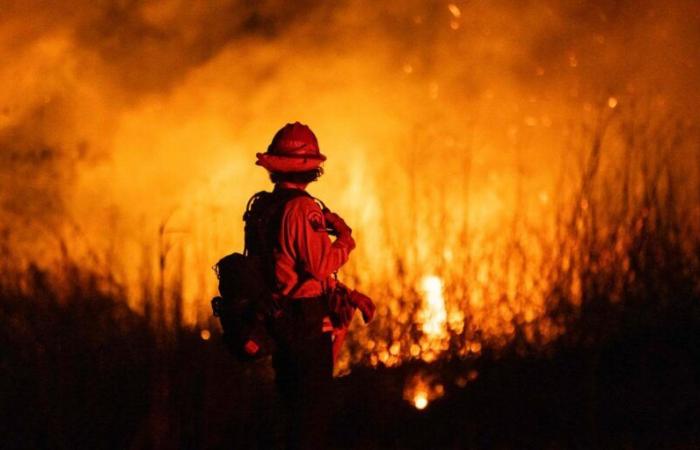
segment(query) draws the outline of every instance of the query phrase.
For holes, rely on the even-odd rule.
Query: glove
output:
[[[326,223],[334,230],[335,230],[339,237],[346,236],[351,236],[352,230],[338,214],[334,213],[329,210],[324,210],[324,216]]]
[[[333,232],[337,237],[336,242],[345,247],[350,251],[354,249],[356,245],[354,240],[351,235],[352,231],[351,229],[340,216],[327,209],[323,211],[327,226],[329,226]]]
[[[343,284],[337,281],[336,280],[336,285],[330,292],[328,298],[328,305],[331,312],[331,319],[335,328],[341,328],[349,326],[357,307],[353,303],[351,299],[351,291]]]
[[[356,307],[360,310],[362,314],[363,320],[366,324],[370,322],[373,318],[375,313],[376,308],[372,300],[367,296],[353,289],[349,296],[351,304]]]

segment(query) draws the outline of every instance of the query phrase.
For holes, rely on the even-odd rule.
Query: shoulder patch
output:
[[[307,219],[311,226],[314,231],[325,231],[326,227],[325,226],[325,222],[323,216],[321,212],[317,210],[312,210],[307,215]]]

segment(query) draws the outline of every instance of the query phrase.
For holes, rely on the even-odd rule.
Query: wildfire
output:
[[[210,298],[217,290],[210,267],[220,256],[243,249],[241,213],[251,193],[271,187],[266,173],[254,165],[255,156],[284,122],[299,120],[312,126],[327,157],[324,176],[309,189],[347,220],[355,231],[358,245],[339,277],[373,297],[379,307],[374,325],[353,329],[339,363],[394,366],[410,359],[432,362],[446,353],[466,359],[506,345],[517,335],[537,348],[565,332],[563,323],[548,316],[553,298],[575,309],[587,298],[582,274],[619,266],[621,279],[629,279],[634,266],[624,255],[637,228],[628,217],[610,220],[618,210],[634,215],[635,201],[650,198],[643,192],[644,176],[654,172],[643,153],[651,147],[665,166],[658,169],[658,193],[664,192],[678,211],[696,211],[697,173],[691,171],[698,147],[676,142],[669,130],[643,131],[648,143],[628,138],[620,121],[605,131],[599,154],[588,155],[590,137],[579,134],[596,126],[595,114],[620,120],[640,100],[644,87],[663,90],[664,105],[697,129],[697,74],[686,66],[698,45],[687,45],[689,25],[672,15],[654,16],[654,28],[669,30],[663,40],[649,39],[644,27],[651,14],[623,14],[561,35],[562,25],[572,14],[565,2],[528,10],[528,23],[543,19],[544,27],[522,27],[522,10],[507,3],[447,2],[436,15],[432,2],[390,2],[388,14],[375,14],[372,2],[348,2],[330,12],[307,3],[273,2],[264,7],[240,8],[229,2],[205,2],[193,10],[187,2],[84,2],[84,9],[60,0],[55,8],[11,7],[2,19],[0,80],[12,88],[0,92],[0,146],[3,150],[0,198],[0,249],[10,248],[20,262],[42,259],[51,268],[65,253],[88,270],[103,271],[125,290],[130,307],[159,321],[162,328],[199,327],[201,339],[210,339]],[[581,180],[571,169],[586,161],[594,161],[597,180]],[[435,396],[428,388],[411,393],[411,404],[425,408]],[[581,255],[581,249],[596,239],[612,243],[610,250]],[[682,195],[671,195],[671,174],[682,173]],[[675,142],[668,159],[656,148],[665,142]],[[665,67],[663,84],[653,79]],[[565,211],[578,213],[568,224]],[[575,192],[582,185],[591,192]]]

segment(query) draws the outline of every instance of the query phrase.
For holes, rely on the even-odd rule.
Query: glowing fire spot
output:
[[[202,340],[206,341],[210,339],[211,335],[210,331],[206,329],[204,329],[200,331],[200,336]]]
[[[422,331],[427,335],[431,337],[437,337],[442,335],[446,332],[445,325],[447,318],[447,313],[445,307],[445,302],[443,296],[443,284],[441,278],[431,275],[423,278],[421,282],[421,287],[424,294],[424,307],[421,313],[422,317]]]
[[[418,392],[415,396],[413,400],[415,408],[419,410],[421,410],[425,409],[429,402],[427,397],[427,393],[423,392]]]
[[[419,372],[414,374],[407,379],[404,389],[403,396],[406,401],[418,410],[422,410],[426,408],[431,401],[442,397],[445,393],[444,386],[436,380],[434,375],[427,374],[423,372]]]
[[[448,3],[448,8],[451,14],[456,18],[460,18],[461,16],[461,11],[459,7],[455,4],[451,4],[453,3],[449,4]]]
[[[608,106],[612,109],[613,109],[617,106],[618,102],[617,98],[613,97],[609,97],[608,102]]]

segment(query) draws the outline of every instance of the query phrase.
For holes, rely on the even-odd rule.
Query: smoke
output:
[[[240,213],[250,193],[268,187],[265,173],[253,164],[255,152],[263,150],[274,132],[286,122],[299,120],[312,126],[328,159],[325,177],[312,190],[353,222],[365,246],[358,254],[358,264],[374,265],[389,255],[371,249],[400,247],[402,241],[429,235],[435,224],[468,220],[477,227],[492,222],[513,207],[515,176],[523,176],[526,190],[539,200],[551,192],[573,123],[591,116],[596,106],[614,99],[621,109],[641,97],[696,124],[700,82],[697,55],[700,38],[700,6],[691,0],[602,2],[436,1],[375,2],[363,0],[341,2],[227,1],[36,1],[3,1],[0,19],[0,79],[4,88],[0,93],[0,217],[15,246],[28,254],[68,226],[92,250],[118,246],[121,264],[134,267],[145,243],[155,241],[161,224],[198,270],[211,264],[210,257],[241,246]],[[417,197],[428,198],[429,208],[415,209]],[[414,256],[419,260],[434,250],[428,245]],[[465,198],[480,206],[467,212]]]

